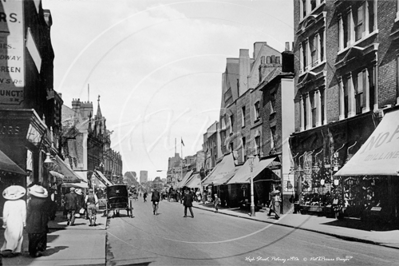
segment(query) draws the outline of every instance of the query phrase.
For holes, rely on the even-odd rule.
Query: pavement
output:
[[[253,217],[246,211],[236,208],[219,208],[218,212],[222,215],[228,215],[261,222],[294,228],[300,230],[305,230],[332,236],[350,241],[354,241],[372,244],[399,249],[399,225],[394,225],[367,223],[358,219],[352,219],[348,218],[340,219],[330,218],[323,216],[304,214],[295,214],[291,211],[286,214],[282,214],[278,220],[276,220],[273,213],[272,216],[268,216],[268,211],[257,211]],[[213,205],[194,202],[193,207],[214,212],[215,210]]]
[[[10,258],[2,258],[2,265],[30,265],[34,266],[59,265],[106,265],[106,252],[105,254],[106,239],[107,217],[103,216],[103,213],[97,213],[97,226],[93,227],[89,227],[89,220],[82,218],[75,218],[75,226],[67,226],[66,218],[64,218],[62,212],[57,212],[55,220],[48,223],[49,228],[47,248],[42,257],[34,258],[30,257],[28,253],[28,235],[24,231],[23,251],[21,255]],[[4,228],[0,232],[0,243],[4,242]]]

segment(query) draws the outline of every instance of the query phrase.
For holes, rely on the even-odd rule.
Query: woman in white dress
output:
[[[3,197],[7,200],[4,205],[3,212],[3,227],[5,228],[4,235],[5,240],[0,250],[4,256],[16,255],[20,254],[22,250],[23,236],[23,229],[26,223],[26,202],[22,198],[26,194],[26,190],[21,186],[13,185],[6,188],[3,192]]]

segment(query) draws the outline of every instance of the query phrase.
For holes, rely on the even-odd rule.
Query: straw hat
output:
[[[280,193],[280,191],[278,190],[273,190],[273,191],[269,193],[272,195],[276,195]]]
[[[48,194],[47,190],[43,187],[39,185],[34,185],[28,189],[30,195],[40,198],[45,198],[49,195]]]
[[[80,189],[76,189],[75,192],[77,195],[82,195],[82,190]]]
[[[5,199],[10,200],[16,200],[21,198],[26,194],[26,190],[24,187],[17,185],[14,185],[7,187],[3,192],[2,194]]]
[[[70,189],[71,193],[73,191],[75,191],[75,187],[71,187]]]

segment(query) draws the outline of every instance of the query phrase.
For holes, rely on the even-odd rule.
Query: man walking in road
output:
[[[74,224],[75,218],[75,214],[77,207],[78,204],[77,203],[78,199],[77,196],[74,191],[75,191],[75,188],[73,187],[70,188],[70,193],[68,193],[66,194],[64,199],[65,201],[65,207],[67,214],[67,218],[68,220],[67,225],[69,225],[73,226]]]
[[[194,194],[190,192],[191,191],[187,188],[185,188],[184,191],[183,201],[184,209],[184,217],[187,217],[187,210],[188,208],[192,217],[193,219],[194,217],[194,215],[192,209],[192,203],[194,199]]]
[[[157,215],[157,211],[159,207],[160,195],[159,190],[158,192],[155,188],[152,193],[151,199],[153,207],[153,214],[156,215]]]

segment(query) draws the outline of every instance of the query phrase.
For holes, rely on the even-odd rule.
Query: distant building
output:
[[[140,183],[142,184],[148,182],[148,171],[144,170],[143,170],[141,171],[140,172]]]

